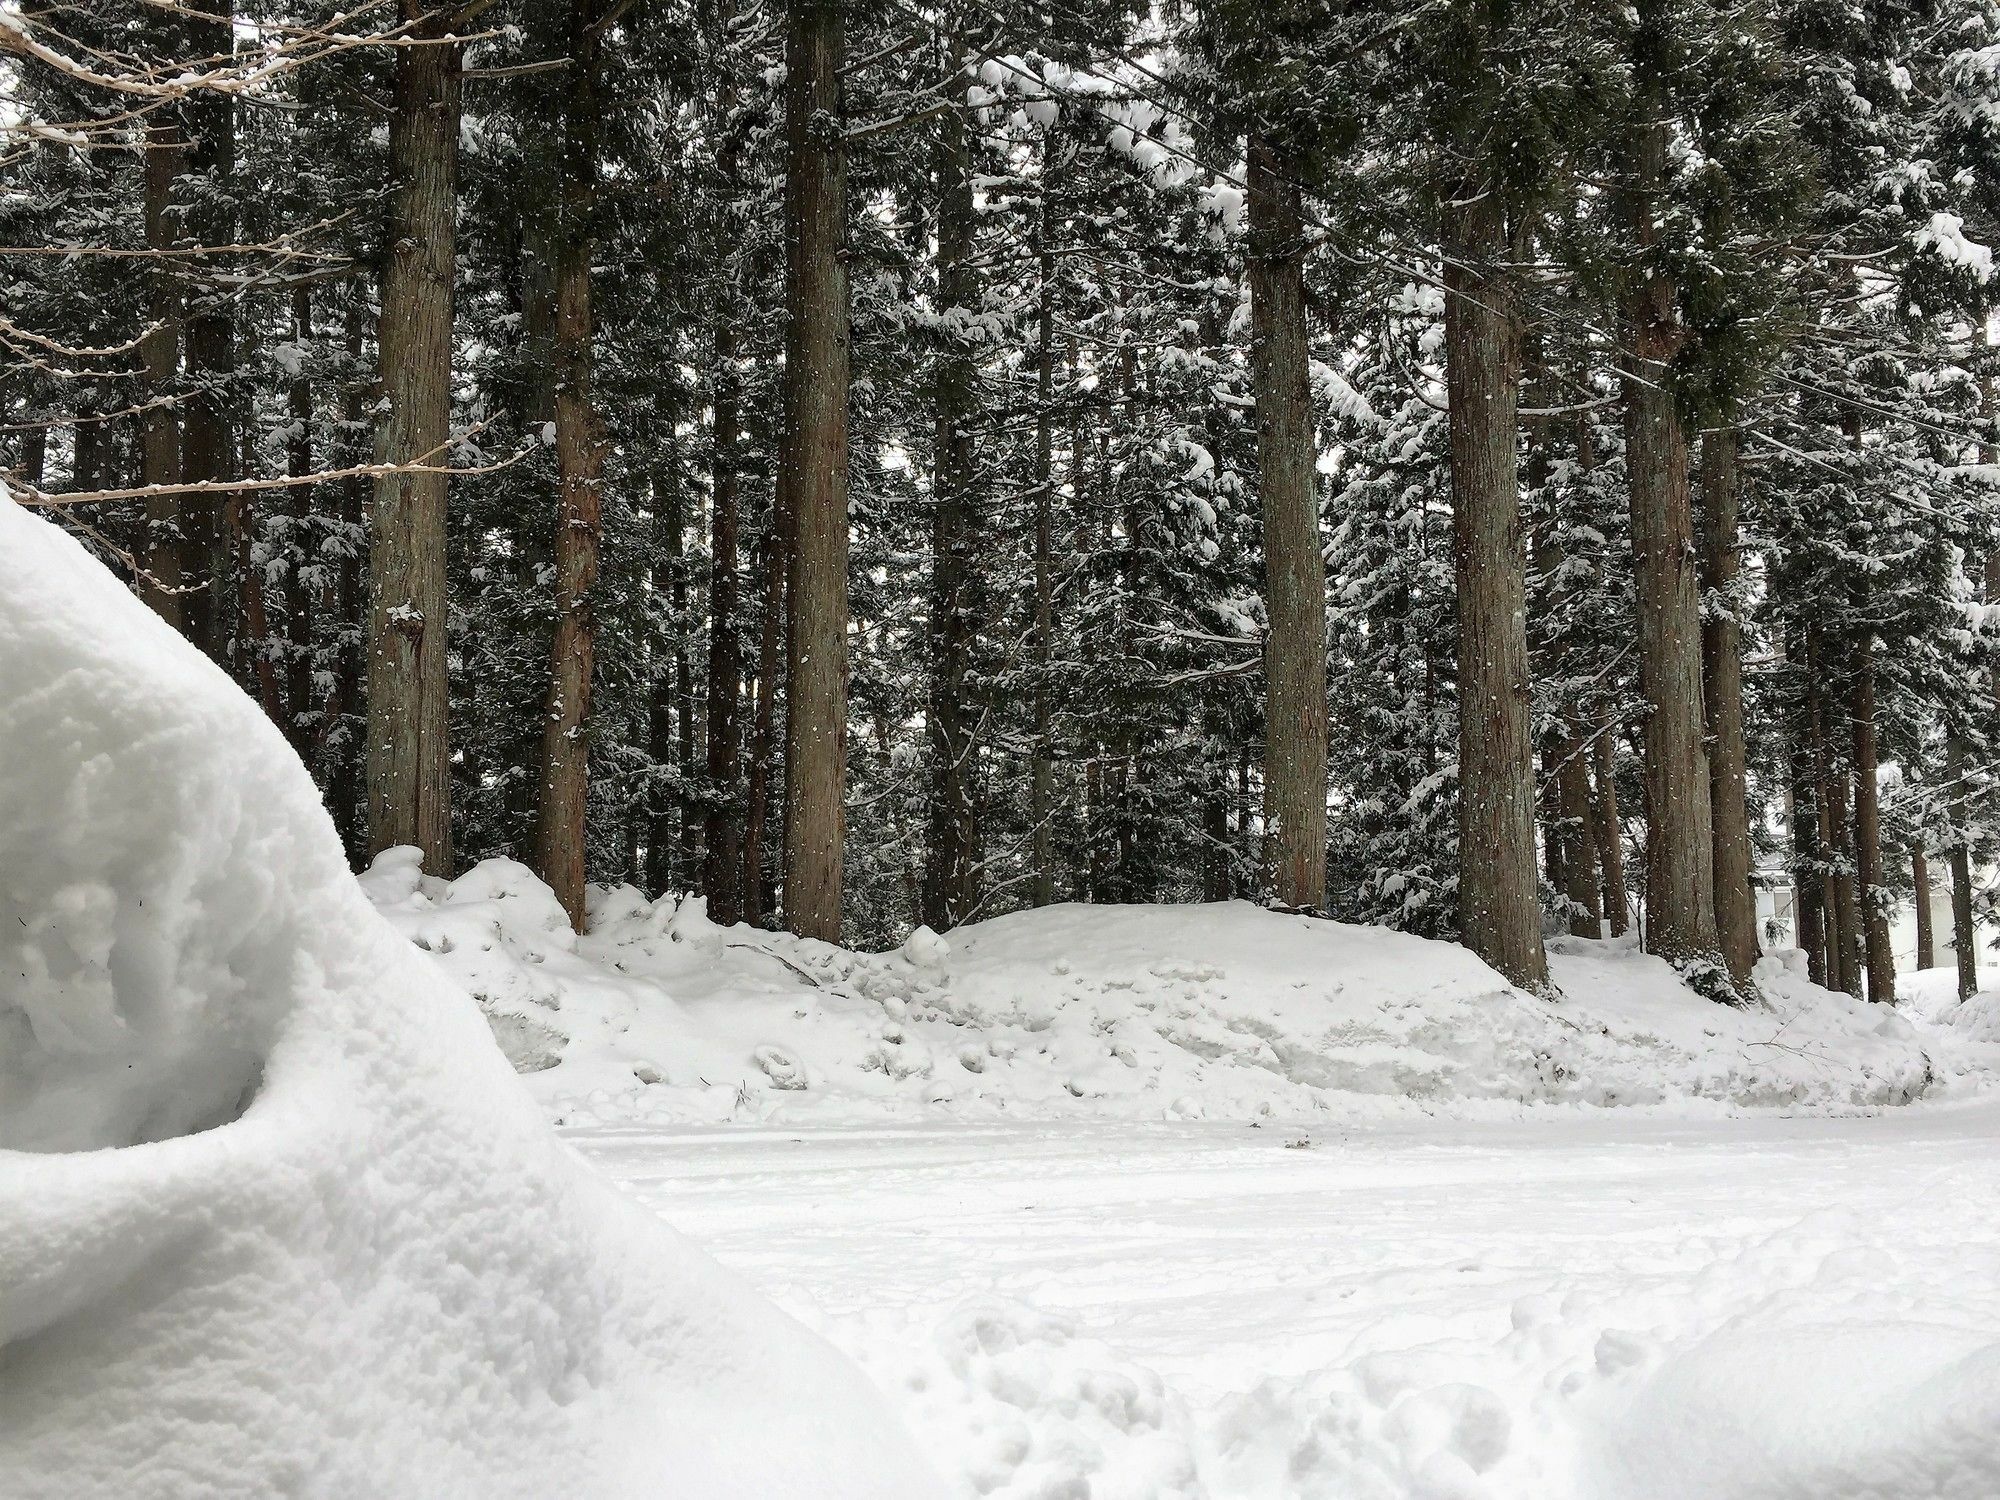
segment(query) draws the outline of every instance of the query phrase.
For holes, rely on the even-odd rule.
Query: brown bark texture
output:
[[[147,277],[147,316],[153,327],[140,346],[146,399],[159,403],[145,413],[142,432],[142,480],[147,485],[172,485],[181,478],[179,418],[173,405],[181,348],[181,295],[167,262],[157,261]],[[182,497],[162,496],[146,502],[146,541],[142,554],[141,597],[166,623],[184,631],[187,618],[181,591],[185,575],[185,546],[181,531]],[[145,134],[142,211],[145,242],[149,250],[169,249],[175,237],[170,215],[172,189],[185,157],[180,134],[171,112],[157,109],[149,118]],[[213,499],[194,496],[194,504],[213,505]]]
[[[447,480],[442,474],[402,472],[375,481],[369,558],[366,775],[369,849],[411,844],[422,850],[424,871],[443,876],[450,868],[446,674],[445,516]],[[389,145],[392,189],[377,338],[380,375],[379,462],[441,461],[449,437],[456,198],[462,80],[461,47],[428,45],[397,49]],[[450,10],[402,0],[400,14],[415,35],[437,34]]]
[[[834,0],[797,0],[787,18],[787,266],[786,463],[793,543],[789,579],[784,912],[791,932],[832,942],[840,938],[843,900],[848,514],[849,289],[846,262],[846,170],[841,73],[844,38],[842,6]]]
[[[555,619],[542,744],[542,785],[536,824],[536,866],[580,934],[586,927],[586,856],[589,791],[589,725],[596,649],[595,596],[602,538],[601,482],[604,442],[592,392],[592,216],[596,189],[597,33],[592,24],[592,0],[569,0],[570,66],[560,149],[555,260],[554,389],[558,496],[554,541]]]
[[[196,286],[187,300],[183,333],[185,400],[182,419],[181,475],[188,482],[219,482],[237,477],[235,291],[227,286]],[[228,585],[235,563],[234,537],[226,521],[240,498],[228,493],[187,497],[180,508],[184,577],[192,587],[184,597],[184,632],[217,662],[227,667],[236,618],[235,593]],[[189,236],[203,243],[224,244],[234,239],[235,102],[228,93],[204,91],[189,97],[179,111],[188,142],[186,172],[203,183],[201,206],[189,212]],[[228,56],[235,48],[233,0],[193,0],[182,17],[193,56]]]
[[[1054,315],[1055,277],[1054,259],[1048,247],[1047,181],[1039,226],[1036,337],[1036,404],[1034,550],[1035,602],[1032,651],[1035,674],[1032,701],[1034,739],[1030,795],[1031,841],[1030,904],[1043,907],[1055,901],[1054,801],[1055,767],[1048,677],[1051,669],[1054,619],[1053,542]]]
[[[922,919],[940,932],[966,921],[977,900],[977,705],[973,702],[972,669],[976,641],[979,520],[973,489],[976,457],[971,432],[976,396],[974,359],[959,333],[950,332],[939,356],[935,379],[935,468],[931,537],[932,571],[929,605],[930,694],[925,718],[930,778]],[[951,108],[940,119],[937,228],[940,316],[948,322],[974,313],[977,288],[972,266],[975,224],[971,166],[962,114]]]
[[[1264,789],[1267,857],[1277,901],[1292,908],[1318,909],[1324,906],[1326,881],[1328,716],[1325,579],[1319,524],[1315,436],[1309,389],[1302,210],[1296,171],[1266,137],[1254,136],[1250,143],[1248,180],[1249,268],[1252,320],[1251,362],[1257,421],[1258,486],[1262,513],[1267,615]]]
[[[1628,930],[1630,918],[1629,890],[1624,862],[1624,840],[1615,775],[1616,750],[1613,725],[1607,719],[1598,725],[1592,744],[1593,824],[1599,855],[1599,866],[1604,891],[1603,908],[1611,937],[1624,936]]]
[[[1759,955],[1752,874],[1753,854],[1749,815],[1740,626],[1736,611],[1736,583],[1740,569],[1737,532],[1740,489],[1737,430],[1719,427],[1704,434],[1701,441],[1702,507],[1701,581],[1706,596],[1702,634],[1704,700],[1709,743],[1715,916],[1718,941],[1731,978],[1739,987],[1746,985]]]
[[[1701,613],[1694,565],[1687,442],[1672,390],[1669,360],[1679,340],[1671,310],[1671,290],[1653,277],[1633,307],[1635,353],[1627,385],[1626,431],[1642,698],[1646,705],[1644,744],[1647,833],[1646,907],[1648,948],[1679,966],[1721,964],[1715,919],[1711,785],[1704,735]]]
[[[1506,256],[1505,227],[1495,198],[1467,183],[1457,195],[1464,205],[1451,210],[1452,256],[1446,267],[1445,335],[1458,625],[1460,796],[1460,923],[1464,942],[1509,980],[1532,990],[1548,986],[1536,877],[1532,724],[1526,632],[1525,545],[1517,469],[1521,336],[1510,286],[1489,269]]]
[[[1911,850],[1913,889],[1913,902],[1915,909],[1917,937],[1916,967],[1920,970],[1926,970],[1935,966],[1935,940],[1932,907],[1932,890],[1927,857],[1921,846]]]
[[[1895,1000],[1895,975],[1888,917],[1889,894],[1884,878],[1878,784],[1875,673],[1872,643],[1864,639],[1859,645],[1851,714],[1855,785],[1854,833],[1857,895],[1864,948],[1868,1000],[1882,1005]]]

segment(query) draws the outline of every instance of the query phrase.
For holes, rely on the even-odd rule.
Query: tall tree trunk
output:
[[[705,862],[702,845],[704,818],[697,815],[693,792],[700,779],[695,700],[689,642],[692,633],[684,490],[677,479],[672,488],[673,502],[669,519],[672,534],[670,596],[676,623],[672,661],[672,684],[675,730],[675,762],[678,773],[677,819],[681,889],[700,892]]]
[[[274,653],[277,644],[269,618],[264,573],[255,563],[254,549],[258,526],[257,492],[241,491],[234,498],[228,512],[229,534],[234,550],[235,572],[242,623],[241,640],[248,680],[262,709],[281,733],[289,733],[279,687]],[[238,472],[251,473],[255,457],[252,438],[246,426],[241,433]]]
[[[1952,788],[1954,840],[1948,852],[1953,926],[1952,938],[1959,999],[1969,999],[1978,989],[1978,956],[1965,794],[1963,787],[1969,753],[1963,732],[1955,727],[1948,735],[1946,750],[1946,783]]]
[[[21,479],[31,488],[39,490],[45,488],[48,430],[39,424],[21,435]],[[37,420],[31,411],[24,415],[24,420],[32,421]]]
[[[712,919],[727,926],[742,917],[742,810],[739,798],[741,739],[738,717],[741,677],[737,632],[739,603],[738,559],[740,482],[736,449],[740,434],[740,383],[735,365],[734,299],[718,310],[715,337],[713,488],[710,531],[709,648],[706,691],[707,775],[711,800],[705,826],[704,881]]]
[[[172,404],[180,357],[182,297],[168,262],[155,259],[147,275],[149,333],[140,348],[148,408],[143,419],[142,478],[146,485],[170,486],[181,480],[179,420]],[[186,573],[182,513],[193,506],[213,506],[213,496],[162,496],[146,502],[147,527],[140,587],[141,597],[164,621],[185,632],[186,614],[182,590]],[[157,108],[147,119],[143,175],[143,218],[146,247],[157,252],[171,248],[175,235],[170,215],[172,187],[181,170],[185,152],[173,112]],[[165,16],[151,18],[161,32],[171,34]]]
[[[558,504],[554,543],[556,615],[542,745],[542,792],[536,823],[537,870],[551,888],[578,933],[585,931],[590,718],[596,642],[594,602],[602,535],[601,484],[604,444],[592,392],[593,324],[591,268],[596,169],[598,30],[592,23],[592,0],[569,0],[569,56],[558,186],[559,229],[555,262],[554,378]]]
[[[1817,825],[1816,834],[1823,951],[1821,966],[1827,987],[1838,989],[1845,985],[1842,970],[1842,915],[1837,868],[1840,856],[1839,819],[1834,800],[1834,775],[1829,752],[1826,699],[1822,684],[1824,661],[1817,630],[1807,630],[1807,713],[1813,793],[1811,798]]]
[[[970,159],[963,116],[953,107],[940,120],[938,243],[940,318],[949,327],[939,356],[935,389],[935,477],[932,514],[932,579],[929,604],[930,689],[926,725],[929,759],[929,809],[922,917],[940,932],[964,922],[977,900],[977,749],[973,736],[978,717],[971,684],[978,606],[975,574],[980,525],[973,493],[975,454],[970,430],[976,398],[976,366],[965,340],[978,293],[971,263],[975,248],[975,216]]]
[[[1817,707],[1808,679],[1808,691],[1802,696],[1788,751],[1791,789],[1788,804],[1794,886],[1796,945],[1807,955],[1809,976],[1814,984],[1826,985],[1826,891],[1821,840],[1820,788],[1815,772],[1818,740]],[[1803,663],[1813,661],[1809,649]]]
[[[286,604],[286,678],[284,694],[285,727],[299,753],[311,765],[312,751],[307,728],[312,705],[313,655],[320,601],[313,586],[320,564],[313,488],[303,485],[291,493],[289,511],[295,550],[295,565],[288,581]],[[287,474],[296,479],[312,473],[314,399],[312,377],[304,353],[314,345],[311,286],[303,284],[294,289],[292,300],[292,339],[298,354],[287,389]]]
[[[190,301],[184,330],[187,395],[183,418],[181,468],[188,482],[226,482],[236,474],[234,290],[224,284],[202,287]],[[236,615],[234,591],[228,586],[234,552],[233,533],[240,496],[205,493],[181,509],[186,571],[202,585],[186,595],[185,632],[217,663],[227,666]],[[234,239],[235,104],[230,93],[203,91],[187,100],[182,112],[190,139],[186,170],[199,185],[199,207],[189,214],[193,237],[202,243],[225,244]],[[193,0],[182,15],[195,56],[231,55],[235,45],[233,0]]]
[[[1978,957],[1972,882],[1968,847],[1960,843],[1951,851],[1950,860],[1952,882],[1953,938],[1958,992],[1961,998],[1970,998],[1978,989]]]
[[[674,722],[675,688],[672,661],[655,640],[646,668],[646,746],[651,771],[642,804],[646,887],[659,892],[682,892],[686,872],[679,863],[674,813],[680,805],[680,791],[667,787],[667,771],[675,765],[676,743]],[[651,543],[657,561],[648,569],[650,598],[670,601],[673,633],[680,632],[682,616],[675,579],[682,550],[683,505],[676,438],[669,436],[664,443],[665,454],[650,483]],[[655,429],[672,435],[675,421],[668,398],[656,394]]]
[[[784,909],[790,931],[836,943],[841,933],[844,824],[848,506],[849,297],[846,264],[846,169],[841,76],[844,35],[841,0],[794,0],[787,17],[787,266],[786,468],[793,535],[788,624],[789,699],[786,720],[786,863]]]
[[[1858,908],[1849,803],[1851,780],[1849,769],[1835,764],[1831,769],[1828,798],[1828,849],[1837,862],[1832,878],[1834,920],[1829,967],[1836,974],[1840,988],[1856,998],[1862,998],[1861,926]]]
[[[776,754],[776,685],[781,666],[791,541],[785,501],[786,486],[782,478],[774,490],[771,515],[762,544],[763,596],[751,750],[747,790],[743,858],[743,921],[759,926],[767,907],[764,847]]]
[[[104,423],[80,417],[74,429],[74,447],[71,478],[69,488],[74,491],[87,491],[101,487],[106,464]]]
[[[712,919],[726,926],[744,916],[741,689],[743,676],[739,636],[740,442],[742,431],[742,384],[738,367],[738,319],[745,314],[740,264],[732,260],[724,276],[714,315],[712,383],[713,435],[710,529],[709,626],[705,716],[707,781],[710,800],[705,820],[703,882]],[[729,72],[722,70],[717,113],[725,131],[716,149],[716,168],[727,211],[736,213],[741,196],[739,140],[728,124],[737,104]],[[725,0],[716,9],[717,37],[726,45],[734,20],[734,4]]]
[[[1269,631],[1266,652],[1265,812],[1267,856],[1278,901],[1293,908],[1321,909],[1326,901],[1328,706],[1325,624],[1325,576],[1319,525],[1314,424],[1309,391],[1302,209],[1292,167],[1273,143],[1259,134],[1250,141],[1248,184],[1252,340],[1250,353],[1257,418],[1257,444]]]
[[[1567,900],[1566,846],[1563,834],[1559,779],[1561,746],[1559,736],[1551,735],[1541,747],[1536,803],[1543,861],[1541,879],[1551,892]]]
[[[1731,979],[1740,987],[1746,985],[1759,955],[1752,870],[1753,855],[1749,814],[1741,657],[1741,628],[1737,618],[1736,581],[1740,566],[1737,535],[1740,491],[1737,430],[1724,428],[1709,431],[1701,438],[1702,495],[1702,584],[1710,597],[1702,628],[1703,684],[1710,752],[1714,897],[1717,936]]]
[[[1630,919],[1629,890],[1625,868],[1623,834],[1615,776],[1616,749],[1608,716],[1598,724],[1593,739],[1592,750],[1595,816],[1593,820],[1604,892],[1603,906],[1611,937],[1626,935]]]
[[[1599,939],[1604,936],[1603,911],[1599,881],[1599,848],[1592,834],[1592,807],[1585,748],[1572,720],[1565,717],[1559,745],[1560,760],[1556,775],[1566,897],[1570,905],[1570,932],[1575,936]]]
[[[1915,907],[1917,942],[1916,967],[1920,972],[1935,967],[1935,947],[1931,884],[1927,857],[1921,845],[1911,849],[1913,888],[1913,903]]]
[[[375,481],[369,571],[367,761],[369,848],[417,845],[428,873],[442,876],[450,867],[449,772],[447,742],[445,523],[447,480],[443,474],[399,472]],[[463,52],[458,44],[402,47],[395,52],[395,101],[390,123],[391,218],[377,338],[383,413],[377,448],[380,461],[441,463],[449,437],[455,242],[454,228]],[[452,9],[400,0],[400,15],[416,37],[443,34]]]
[[[1878,783],[1875,675],[1872,644],[1866,637],[1859,643],[1852,712],[1853,751],[1855,767],[1855,856],[1862,933],[1865,943],[1868,1000],[1880,1004],[1893,1004],[1895,997],[1895,971],[1887,911],[1888,893],[1883,870]]]
[[[1050,147],[1045,139],[1043,150],[1043,194],[1037,226],[1036,419],[1034,543],[1035,596],[1032,647],[1034,682],[1032,696],[1033,736],[1030,809],[1031,827],[1031,905],[1044,906],[1055,901],[1055,863],[1053,829],[1055,772],[1050,703],[1053,624],[1053,537],[1054,261],[1049,242]]]
[[[1669,362],[1680,341],[1670,284],[1657,274],[1649,277],[1632,310],[1635,348],[1626,399],[1627,458],[1635,566],[1641,689],[1647,708],[1644,731],[1647,838],[1646,902],[1648,947],[1679,967],[1722,965],[1715,919],[1711,785],[1704,739],[1700,604],[1694,569],[1687,443],[1675,405]]]
[[[1626,314],[1631,347],[1625,381],[1625,419],[1641,688],[1647,711],[1644,728],[1647,847],[1647,946],[1679,967],[1710,974],[1727,990],[1716,928],[1711,787],[1704,737],[1701,610],[1695,572],[1687,441],[1675,399],[1672,363],[1684,341],[1676,284],[1652,254],[1659,234],[1655,218],[1667,170],[1670,125],[1657,76],[1641,92],[1647,114],[1631,139],[1629,212],[1635,238],[1650,263],[1633,274]]]
[[[1457,187],[1448,232],[1454,252],[1446,266],[1445,332],[1458,629],[1460,792],[1460,919],[1464,942],[1509,980],[1532,990],[1549,984],[1536,886],[1533,751],[1525,614],[1525,553],[1517,468],[1521,336],[1510,285],[1492,269],[1506,256],[1505,226],[1495,194],[1465,182]]]
[[[356,477],[339,481],[336,492],[338,516],[343,529],[343,546],[332,579],[332,613],[338,628],[329,683],[316,732],[316,752],[322,763],[332,757],[328,796],[334,823],[351,861],[360,861],[366,849],[364,815],[366,799],[362,773],[365,748],[347,743],[347,718],[362,701],[367,606],[363,591],[364,563],[368,552],[365,481]],[[360,295],[350,300],[343,323],[348,368],[341,396],[341,451],[350,461],[365,458],[369,445],[361,437],[369,382],[364,379],[365,329]]]
[[[1085,768],[1085,874],[1086,900],[1101,904],[1110,898],[1108,862],[1110,843],[1106,833],[1104,756],[1106,747],[1099,743]]]

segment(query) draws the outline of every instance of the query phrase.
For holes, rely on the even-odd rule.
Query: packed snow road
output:
[[[931,1458],[969,1494],[1024,1496],[1658,1497],[2000,1494],[2000,1100],[1843,1118],[1667,1120],[1610,1112],[1347,1128],[1177,1124],[794,1130],[574,1130],[568,1137],[605,1171],[857,1357],[901,1407]]]

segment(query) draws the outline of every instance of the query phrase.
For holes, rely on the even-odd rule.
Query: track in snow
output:
[[[1881,1473],[1904,1494],[2000,1494],[2000,1459],[1980,1459],[2000,1421],[2000,1101],[1851,1118],[1671,1120],[1570,1112],[1504,1123],[1302,1128],[1200,1125],[571,1132],[572,1142],[671,1221],[856,1354],[894,1392],[941,1469],[974,1491],[1008,1495],[1118,1495],[1565,1496],[1815,1494]],[[1750,1413],[1737,1432],[1709,1406]]]

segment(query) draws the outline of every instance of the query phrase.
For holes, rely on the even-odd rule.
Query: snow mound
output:
[[[1911,972],[1898,978],[1898,1009],[1965,1044],[2000,1049],[2000,991],[1982,990],[1961,1001],[1958,996],[1956,968],[1949,966]]]
[[[1665,964],[1624,941],[1552,940],[1550,962],[1562,996],[1550,1002],[1517,991],[1466,949],[1385,930],[1275,913],[1242,902],[1200,906],[1057,906],[968,925],[943,938],[921,928],[899,950],[872,955],[710,920],[699,899],[651,901],[628,887],[596,889],[590,935],[574,938],[545,888],[521,865],[490,860],[453,883],[423,882],[399,865],[378,866],[367,883],[393,922],[479,998],[503,1043],[551,1114],[565,1124],[778,1122],[800,1124],[929,1117],[1292,1120],[1404,1113],[1508,1114],[1532,1105],[1843,1109],[1880,1107],[1968,1086],[1968,1034],[1813,986],[1786,955],[1766,958],[1758,970],[1761,1006],[1730,1010],[1694,996]]]
[[[252,703],[59,531],[0,497],[0,1249],[0,1468],[10,1500],[107,1496],[683,1497],[916,1495],[936,1492],[904,1436],[845,1360],[606,1184],[551,1135],[462,991],[379,918],[349,875],[309,778]],[[575,941],[527,909],[509,908],[509,927],[565,954]],[[376,882],[419,891],[414,865],[390,859]]]
[[[1631,1398],[1620,1423],[1589,1446],[1589,1472],[1599,1491],[1629,1500],[1675,1500],[1697,1493],[1726,1494],[1733,1500],[1816,1500],[1825,1496],[1929,1496],[1944,1500],[1988,1500],[2000,1491],[2000,1342],[1963,1328],[1896,1322],[1840,1323],[1772,1330],[1727,1330],[1665,1360]]]

